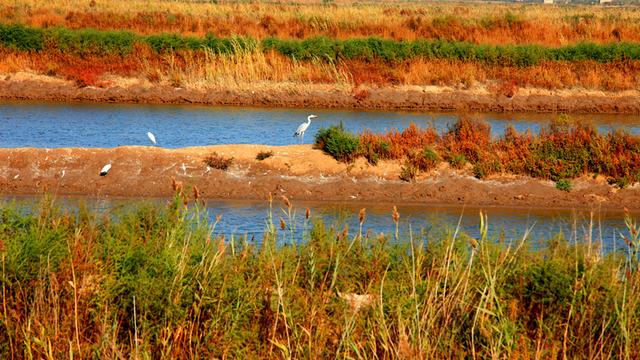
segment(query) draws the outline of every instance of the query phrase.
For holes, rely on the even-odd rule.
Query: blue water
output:
[[[310,143],[317,129],[342,122],[347,129],[357,132],[368,130],[375,132],[406,128],[412,121],[421,127],[434,126],[441,132],[458,119],[458,115],[449,113],[373,112],[306,109],[277,109],[217,108],[198,106],[135,105],[109,104],[65,104],[22,102],[0,102],[0,147],[114,147],[122,145],[150,145],[145,132],[150,131],[155,134],[160,146],[171,148],[206,145],[241,143],[256,143],[274,145],[284,145],[298,143],[291,135],[310,112],[319,115],[309,128],[305,141]],[[581,241],[588,237],[589,214],[563,211],[542,211],[503,209],[489,209],[489,236],[497,239],[503,234],[507,240],[521,237],[530,228],[530,239],[548,239],[560,233],[566,238]],[[460,230],[473,236],[478,236],[478,209],[438,208],[423,206],[405,206],[399,208],[401,216],[400,233],[406,233],[411,229],[416,236],[427,239],[432,234],[443,231],[452,231],[460,220]],[[221,213],[222,217],[215,232],[245,236],[260,240],[264,232],[268,209],[265,203],[235,202],[209,202],[207,210],[212,220]],[[359,206],[319,204],[297,204],[293,223],[297,229],[293,237],[298,241],[302,241],[305,226],[304,209],[310,206],[313,214],[338,230],[342,230],[346,223],[352,235],[358,228],[357,217]],[[519,131],[529,130],[536,132],[554,118],[553,114],[479,114],[491,125],[494,136],[502,133],[506,125],[511,124]],[[602,241],[605,250],[610,251],[623,246],[621,235],[625,230],[622,214],[596,214],[591,235],[594,241]],[[391,206],[369,204],[363,232],[392,234],[395,228],[391,216]],[[600,116],[575,116],[581,121],[590,121],[602,131],[610,131],[621,128],[640,135],[640,116]],[[94,206],[104,209],[121,206],[130,206],[130,200],[116,201],[103,199],[94,201]],[[274,223],[278,226],[280,216],[289,222],[278,206],[274,211]]]
[[[319,128],[342,123],[349,130],[359,132],[366,130],[377,132],[406,128],[412,122],[422,127],[433,126],[442,132],[459,117],[453,113],[375,112],[305,109],[264,109],[194,106],[99,104],[69,104],[18,102],[0,102],[0,147],[34,147],[45,148],[68,147],[115,147],[123,145],[150,145],[145,132],[154,132],[160,146],[170,148],[207,145],[251,143],[282,146],[300,142],[292,136],[298,125],[306,120],[307,115],[313,113],[318,115],[305,135],[305,142],[310,143]],[[494,135],[500,135],[510,122],[519,131],[531,130],[535,133],[554,118],[553,114],[476,114],[490,123]],[[640,116],[630,115],[600,115],[596,116],[576,115],[581,121],[590,121],[603,131],[624,128],[633,133],[640,134]]]
[[[275,227],[279,229],[281,217],[287,225],[287,231],[279,231],[280,244],[290,243],[292,237],[295,242],[305,241],[313,222],[305,219],[305,210],[309,207],[312,220],[323,220],[327,227],[333,227],[338,234],[348,227],[350,236],[356,235],[359,230],[358,211],[366,207],[366,219],[363,225],[363,234],[374,238],[382,232],[394,240],[395,225],[392,219],[392,205],[380,204],[334,204],[307,202],[294,203],[290,218],[280,201],[274,201],[271,210],[266,202],[246,201],[209,201],[206,205],[206,215],[213,224],[219,218],[214,230],[214,234],[224,234],[228,238],[240,239],[244,237],[257,243],[261,243],[270,215]],[[605,253],[626,248],[621,235],[627,234],[622,212],[595,212],[592,219],[590,213],[562,210],[541,210],[502,208],[484,208],[489,223],[488,236],[492,241],[517,242],[529,231],[526,244],[534,248],[544,246],[545,241],[560,235],[570,242],[585,243],[590,235],[594,243],[601,244]],[[414,239],[426,241],[437,238],[444,232],[453,233],[459,224],[459,233],[479,238],[479,208],[440,207],[417,205],[397,207],[400,215],[399,228],[400,240],[408,239],[410,230]],[[62,206],[76,208],[80,202],[99,211],[129,210],[142,202],[128,199],[115,199],[73,198],[65,197],[56,200]],[[40,199],[32,197],[16,197],[16,202],[28,209]],[[145,201],[161,205],[167,203],[167,199],[154,199]],[[12,197],[5,197],[4,201],[11,201]]]
[[[488,237],[493,241],[518,242],[528,233],[526,243],[535,248],[543,246],[546,241],[560,235],[569,241],[583,243],[587,241],[589,233],[593,242],[602,243],[603,251],[608,252],[626,247],[620,234],[627,234],[622,213],[594,213],[593,218],[589,212],[580,212],[561,210],[549,210],[537,211],[524,209],[484,208],[484,212],[488,218]],[[294,238],[298,241],[304,240],[302,234],[311,227],[311,222],[305,222],[305,209],[309,207],[313,218],[322,219],[328,227],[333,227],[337,233],[347,227],[351,235],[357,234],[359,227],[358,212],[362,207],[366,208],[366,219],[363,225],[363,233],[373,237],[382,232],[392,238],[395,231],[391,205],[365,205],[305,203],[293,206]],[[414,205],[397,207],[400,215],[399,227],[400,239],[408,239],[410,231],[414,238],[427,241],[431,238],[436,238],[444,232],[454,233],[457,227],[459,232],[479,239],[479,208],[439,207]],[[207,204],[207,211],[211,220],[221,216],[215,232],[228,234],[245,235],[260,241],[265,230],[265,225],[271,212],[274,225],[279,228],[280,217],[290,226],[285,207],[277,203],[271,211],[264,203],[250,202],[226,202],[216,201]],[[282,234],[283,241],[288,238]]]

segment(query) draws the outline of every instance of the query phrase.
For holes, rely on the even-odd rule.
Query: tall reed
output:
[[[3,358],[120,357],[129,356],[171,358],[258,357],[315,358],[321,357],[384,358],[496,357],[503,358],[563,357],[580,358],[623,356],[631,359],[640,355],[634,341],[640,336],[637,313],[640,309],[640,277],[636,258],[625,251],[607,254],[587,242],[557,236],[547,239],[488,237],[489,217],[480,214],[480,237],[474,238],[454,226],[444,231],[417,232],[399,228],[397,243],[394,234],[353,233],[326,225],[320,218],[314,219],[301,241],[280,243],[283,235],[288,241],[290,229],[280,230],[268,220],[262,241],[218,233],[205,209],[180,193],[165,206],[146,204],[98,212],[84,205],[76,209],[63,208],[47,198],[31,210],[4,203],[0,207],[0,249],[2,297],[0,316],[0,352]],[[275,202],[266,219],[281,213]],[[632,217],[628,219],[630,236],[637,232]],[[295,211],[286,203],[282,208],[287,217]],[[532,243],[538,239],[545,245],[534,250]],[[397,209],[389,217],[403,218]]]

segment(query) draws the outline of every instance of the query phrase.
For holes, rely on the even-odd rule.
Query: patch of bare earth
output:
[[[399,181],[401,163],[394,161],[383,161],[377,166],[368,165],[363,159],[351,164],[340,163],[310,145],[281,146],[243,145],[222,145],[218,146],[166,149],[154,147],[131,146],[108,149],[67,148],[59,149],[40,149],[28,148],[0,149],[0,193],[28,195],[46,192],[61,195],[136,197],[160,197],[173,195],[172,180],[180,182],[186,187],[197,185],[202,196],[211,199],[230,199],[265,200],[271,194],[288,196],[292,200],[373,202],[413,204],[563,208],[640,209],[640,192],[635,188],[617,189],[609,185],[602,179],[585,178],[574,181],[574,189],[569,193],[557,190],[552,182],[516,176],[498,176],[485,180],[474,179],[468,170],[454,170],[443,164],[431,173],[423,174],[413,183]],[[226,171],[210,168],[203,160],[214,152],[233,161]],[[273,151],[273,156],[261,161],[255,159],[260,151]],[[100,169],[109,162],[113,166],[106,176],[99,176]]]
[[[81,101],[136,103],[163,103],[180,104],[189,103],[213,105],[263,106],[278,107],[296,107],[421,110],[436,111],[522,112],[527,111],[546,112],[599,113],[640,113],[640,90],[631,90],[616,92],[608,92],[576,88],[568,90],[518,89],[514,94],[497,94],[480,85],[465,89],[442,86],[399,86],[378,88],[354,89],[347,85],[279,83],[242,84],[232,87],[219,87],[201,84],[190,87],[175,87],[168,84],[155,84],[145,80],[131,78],[107,77],[101,83],[102,87],[78,87],[74,82],[25,72],[12,74],[0,74],[0,100],[38,100],[72,102]]]

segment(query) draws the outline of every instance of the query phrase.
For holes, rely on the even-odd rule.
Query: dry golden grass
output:
[[[0,21],[23,23],[32,26],[63,26],[71,28],[91,27],[101,29],[129,30],[141,33],[171,32],[201,36],[209,32],[223,37],[238,34],[261,38],[272,36],[283,38],[302,38],[319,35],[342,38],[373,36],[395,39],[438,38],[494,44],[517,43],[536,43],[551,46],[558,46],[581,41],[607,42],[624,41],[640,41],[640,11],[634,8],[613,8],[594,6],[551,7],[542,5],[427,3],[344,4],[325,6],[315,3],[297,5],[256,3],[246,4],[218,4],[182,1],[112,1],[98,0],[93,7],[90,1],[70,0],[53,4],[40,0],[16,0],[12,5],[0,5]]]
[[[81,57],[55,52],[28,53],[0,48],[0,74],[10,74],[24,71],[44,75],[55,76],[76,81],[80,85],[109,86],[112,77],[144,80],[153,83],[194,89],[283,88],[288,88],[310,84],[321,84],[348,91],[361,85],[374,86],[428,85],[467,88],[483,86],[494,92],[502,93],[513,92],[520,88],[564,89],[581,88],[592,90],[620,91],[640,89],[640,61],[633,61],[604,64],[591,61],[563,62],[544,62],[539,65],[523,68],[504,66],[492,66],[475,62],[440,60],[414,59],[391,65],[381,61],[369,62],[354,60],[333,64],[319,61],[299,62],[275,52],[242,51],[232,55],[218,55],[202,51],[185,51],[163,54],[155,53],[145,46],[138,46],[130,56]]]

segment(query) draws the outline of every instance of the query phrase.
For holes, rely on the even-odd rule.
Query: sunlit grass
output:
[[[633,340],[640,337],[637,314],[640,309],[640,281],[636,251],[604,254],[598,243],[579,239],[550,238],[542,248],[533,250],[526,234],[521,238],[487,237],[488,218],[480,213],[479,238],[470,237],[451,224],[448,233],[421,232],[416,229],[398,229],[402,214],[390,209],[389,216],[396,224],[395,234],[374,234],[330,226],[307,212],[301,229],[291,228],[295,215],[288,199],[271,204],[262,240],[217,233],[215,224],[199,204],[185,209],[183,203],[195,201],[178,190],[176,198],[165,206],[139,205],[127,209],[96,212],[83,207],[71,213],[47,199],[27,212],[5,203],[0,206],[0,248],[2,299],[0,318],[0,353],[5,357],[78,358],[155,357],[167,358],[262,357],[440,358],[445,357],[595,357],[621,353],[631,358],[639,355]],[[638,230],[632,218],[627,217],[629,250],[638,246]],[[303,241],[292,241],[293,231],[303,231]],[[359,214],[359,224],[366,223],[366,211]]]
[[[273,36],[284,38],[301,38],[322,35],[344,39],[352,37],[376,36],[395,39],[437,38],[494,44],[519,43],[533,43],[556,46],[583,41],[605,42],[626,41],[639,41],[638,12],[633,8],[619,8],[595,6],[544,6],[536,4],[426,3],[404,2],[370,3],[339,1],[332,5],[326,5],[319,1],[307,1],[296,4],[238,3],[215,4],[210,2],[182,1],[96,1],[72,0],[53,4],[37,0],[20,0],[0,8],[0,20],[4,22],[16,22],[39,26],[65,26],[73,28],[93,28],[117,30],[127,29],[143,34],[170,32],[202,36],[209,32],[219,36],[246,35],[258,38]]]

